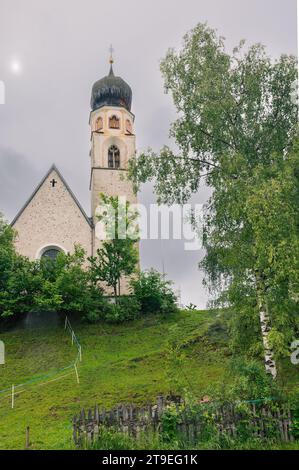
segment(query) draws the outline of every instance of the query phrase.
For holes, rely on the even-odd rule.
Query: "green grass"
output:
[[[83,445],[81,449],[90,450],[150,450],[154,449],[165,450],[251,450],[299,450],[299,442],[282,443],[269,440],[263,440],[253,437],[245,439],[238,439],[222,435],[212,437],[203,441],[199,441],[194,445],[187,445],[187,443],[174,441],[169,443],[164,441],[159,434],[147,432],[139,434],[137,439],[111,429],[101,429],[98,440],[91,444]]]
[[[29,386],[19,388],[24,391],[15,397],[15,407],[11,410],[9,393],[0,394],[0,449],[20,449],[24,448],[26,426],[30,426],[30,435],[33,449],[55,449],[72,447],[71,419],[82,407],[87,408],[97,404],[108,407],[121,402],[143,403],[155,399],[158,394],[165,394],[170,390],[167,378],[166,344],[170,327],[177,323],[182,340],[191,341],[191,345],[186,347],[185,353],[182,382],[190,386],[199,393],[210,384],[223,378],[226,357],[216,351],[219,346],[211,344],[205,335],[214,320],[214,315],[207,312],[182,312],[166,320],[153,316],[123,325],[91,325],[76,323],[73,326],[82,346],[83,360],[79,367],[80,385],[76,383],[74,370],[70,369],[48,378],[46,382],[42,379]],[[0,335],[6,346],[6,364],[0,368],[0,390],[49,374],[72,363],[76,355],[76,348],[71,346],[70,337],[62,327],[53,329],[18,330]],[[72,374],[54,382],[49,381],[68,373]]]
[[[226,367],[229,357],[225,332],[220,327],[214,312],[194,312],[181,312],[167,319],[152,316],[122,325],[110,325],[104,324],[92,325],[73,323],[74,330],[82,346],[83,360],[79,367],[80,384],[76,384],[75,370],[71,369],[56,374],[56,370],[72,364],[76,356],[76,348],[72,346],[69,334],[63,330],[63,326],[51,329],[17,330],[0,334],[0,338],[6,345],[6,364],[0,367],[0,390],[35,379],[35,383],[16,390],[25,390],[15,397],[15,406],[12,410],[9,394],[0,394],[0,449],[23,449],[25,445],[25,428],[30,425],[31,449],[69,449],[73,447],[71,422],[73,415],[79,412],[81,408],[93,407],[97,403],[108,408],[120,402],[144,403],[155,400],[157,394],[167,394],[170,388],[167,361],[167,341],[175,324],[181,340],[185,342],[183,364],[178,373],[183,386],[189,387],[200,398],[207,387],[226,379]],[[288,371],[291,388],[298,387],[299,374],[294,378],[289,369]],[[71,374],[57,381],[50,381],[65,374]],[[46,380],[41,377],[54,374]]]

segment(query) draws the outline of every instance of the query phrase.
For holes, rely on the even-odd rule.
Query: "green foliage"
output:
[[[32,263],[26,258],[19,255],[15,252],[14,243],[15,234],[11,227],[6,223],[0,214],[0,319],[10,321],[17,316],[19,317],[31,310],[34,300],[34,294],[40,285],[40,277],[38,273],[37,263]]]
[[[293,435],[295,439],[299,441],[299,395],[298,388],[290,394],[289,399],[292,416],[292,435]]]
[[[205,281],[221,305],[233,307],[230,329],[232,336],[231,344],[235,353],[256,356],[263,351],[259,320],[259,310],[267,311],[269,316],[267,327],[269,347],[275,351],[276,358],[287,353],[290,342],[298,332],[299,229],[298,225],[299,215],[299,142],[296,138],[298,126],[298,107],[293,97],[293,86],[297,76],[297,61],[295,57],[284,55],[274,61],[267,55],[264,46],[257,44],[245,49],[243,40],[229,55],[225,49],[224,40],[204,24],[199,24],[185,36],[181,51],[169,50],[161,65],[166,90],[171,92],[179,117],[171,127],[171,134],[179,150],[176,155],[169,147],[163,147],[158,155],[151,151],[131,161],[130,175],[136,187],[148,180],[154,180],[158,201],[163,203],[186,202],[192,194],[198,190],[202,178],[214,190],[206,209],[203,238],[206,255],[200,266],[206,273]]]
[[[79,314],[82,316],[94,317],[102,306],[103,302],[103,290],[98,286],[93,284],[90,277],[90,273],[86,267],[85,251],[79,246],[75,246],[74,254],[60,252],[55,261],[47,258],[42,258],[38,263],[37,277],[39,278],[39,284],[35,289],[33,301],[31,307],[31,311],[54,311],[66,314]]]
[[[130,284],[131,284],[133,294],[141,306],[141,314],[144,315],[151,313],[158,313],[163,315],[167,315],[176,312],[177,308],[176,304],[177,300],[175,295],[171,287],[171,282],[165,280],[163,276],[152,268],[151,270],[139,273],[137,278],[132,279]]]
[[[181,333],[178,325],[172,325],[168,331],[167,338],[165,346],[166,354],[166,372],[167,382],[169,385],[169,391],[170,395],[175,393],[183,394],[188,383],[188,379],[185,374],[184,367],[184,363],[186,359],[186,354],[183,349],[184,341],[182,341]]]
[[[281,393],[277,384],[269,377],[261,363],[253,360],[234,359],[231,364],[230,372],[231,374],[231,385],[226,389],[224,396],[222,389],[222,397],[225,396],[227,400],[262,400],[281,399]]]
[[[213,177],[222,173],[222,159],[227,156],[227,164],[231,163],[230,176],[241,176],[243,168],[239,168],[237,164],[238,155],[243,155],[252,168],[259,162],[267,162],[273,153],[289,149],[297,128],[297,106],[293,99],[293,84],[297,77],[297,62],[294,56],[283,55],[274,62],[266,55],[265,48],[258,43],[245,50],[245,41],[241,41],[230,56],[226,51],[223,38],[205,24],[198,24],[193,30],[186,34],[180,52],[171,48],[161,63],[161,70],[164,80],[166,91],[171,93],[179,118],[173,123],[171,131],[179,150],[178,156],[167,147],[163,148],[158,156],[151,151],[139,157],[131,162],[131,176],[137,187],[149,179],[155,179],[155,190],[159,200],[167,203],[187,201],[192,193],[198,190],[201,176],[208,172],[207,183],[213,185]]]
[[[114,428],[105,428],[101,427],[98,440],[91,444],[82,445],[82,448],[89,450],[134,450],[173,449],[173,442],[171,447],[164,441],[158,433],[154,433],[150,431],[139,433],[137,438],[130,437]]]
[[[180,413],[175,404],[172,404],[167,407],[162,416],[161,421],[161,437],[163,442],[170,443],[174,446],[178,446],[177,426],[182,422],[181,418]]]
[[[0,213],[0,283],[1,289],[5,284],[8,273],[11,269],[14,252],[13,242],[15,234],[11,228],[4,220]]]
[[[138,301],[133,297],[129,296],[125,297],[124,296],[119,298],[117,303],[110,303],[106,305],[103,314],[103,319],[109,323],[121,323],[132,320],[136,319],[140,314],[140,305]]]
[[[283,399],[287,401],[286,397],[283,397],[279,388],[271,379],[261,364],[254,361],[234,360],[226,372],[228,380],[207,388],[205,394],[206,402],[200,402],[190,387],[185,391],[184,404],[167,406],[162,418],[162,436],[165,441],[175,446],[179,443],[184,448],[188,445],[188,441],[179,431],[179,426],[184,420],[197,421],[201,423],[199,445],[208,448],[230,448],[252,446],[265,446],[277,441],[277,422],[272,416],[262,415],[267,437],[258,439],[254,437],[257,424],[254,416],[259,416],[261,406],[265,404],[274,411],[283,403]],[[216,422],[217,417],[227,406],[229,412],[233,404],[238,421],[235,425],[235,436],[233,437],[226,431],[219,432]],[[297,427],[296,411],[294,411],[293,431],[295,435]],[[255,415],[252,408],[251,403],[255,404]],[[294,410],[298,405],[293,405]]]
[[[101,425],[99,432],[98,438],[95,442],[91,444],[86,442],[87,443],[82,443],[81,448],[88,450],[134,450],[134,440],[125,434],[120,432],[116,429],[110,428],[105,428]]]
[[[202,264],[208,275],[211,283],[216,289],[220,274],[226,281],[226,287],[219,300],[234,306],[234,313],[231,324],[234,350],[239,353],[245,352],[254,355],[260,352],[259,341],[258,301],[261,297],[270,315],[272,329],[269,334],[269,343],[276,352],[276,356],[287,355],[290,342],[298,330],[298,310],[299,242],[298,221],[299,213],[298,173],[299,163],[298,145],[295,141],[294,151],[284,158],[276,157],[271,159],[271,166],[258,165],[247,178],[231,181],[229,185],[217,186],[218,197],[214,196],[213,211],[207,218],[205,245],[208,253]],[[231,229],[223,232],[224,226]]]
[[[73,254],[69,254],[60,253],[57,258],[56,262],[57,268],[57,276],[55,282],[55,286],[57,291],[61,297],[62,301],[60,308],[61,311],[67,314],[73,312],[80,313],[78,314],[92,316],[102,308],[104,302],[103,295],[103,291],[99,286],[94,284],[91,279],[91,273],[86,267],[85,251],[80,246],[75,246],[75,250]]]
[[[167,434],[162,434],[162,436],[149,433],[143,433],[136,439],[128,437],[122,433],[108,429],[102,429],[100,435],[99,440],[92,444],[82,446],[82,448],[89,450],[181,450],[271,450],[298,450],[298,443],[283,444],[278,442],[273,439],[263,439],[255,437],[241,437],[234,438],[225,432],[219,433],[211,433],[202,438],[194,444],[191,445],[186,442],[177,440],[177,436],[170,440],[167,438]]]
[[[226,403],[240,403],[240,410],[243,408],[248,411],[247,403],[252,402],[271,404],[273,399],[283,401],[284,395],[280,386],[275,382],[271,378],[261,363],[255,360],[250,360],[243,358],[233,358],[228,365],[226,371],[227,380],[224,382],[220,382],[212,387],[208,387],[205,392],[212,402],[225,404]]]
[[[292,430],[292,434],[296,440],[299,440],[299,408],[296,408],[293,412]]]
[[[67,314],[76,313],[93,318],[102,307],[104,302],[102,289],[93,283],[89,271],[86,267],[85,251],[80,247],[76,246],[73,254],[60,253],[55,261],[45,257],[37,261],[32,261],[16,253],[13,245],[14,239],[14,233],[10,227],[0,219],[0,288],[0,318],[15,321],[30,312],[54,311]]]
[[[173,405],[169,406],[162,415],[161,426],[161,440],[172,448],[186,449],[190,448],[195,449],[258,449],[275,447],[279,448],[280,443],[277,434],[277,422],[273,419],[267,416],[263,416],[264,429],[267,437],[259,438],[255,436],[256,428],[254,424],[254,418],[248,408],[240,404],[234,409],[240,420],[235,425],[233,437],[228,431],[222,430],[220,432],[216,422],[217,415],[222,412],[224,408],[219,404],[196,404],[192,408],[183,406],[177,407]],[[196,442],[190,442],[189,438],[184,433],[180,432],[180,426],[185,420],[195,421],[201,424],[199,433]]]
[[[98,258],[91,258],[91,267],[88,267],[84,250],[79,246],[75,246],[73,254],[60,252],[55,260],[47,258],[32,262],[28,259],[16,254],[14,247],[14,232],[0,217],[0,319],[10,319],[14,321],[28,312],[57,312],[69,315],[78,314],[89,322],[94,323],[102,320],[112,323],[122,323],[126,321],[135,319],[142,313],[170,314],[176,311],[174,294],[170,288],[170,283],[163,280],[157,272],[141,273],[132,285],[136,292],[133,296],[119,297],[119,292],[117,302],[110,303],[104,298],[102,289],[99,282],[105,279],[108,284],[116,288],[121,276],[132,274],[135,270],[138,257],[138,253],[135,240],[118,238],[104,242],[103,247],[98,253]],[[117,198],[107,198],[102,195],[104,203],[113,202],[115,210],[119,208]],[[127,229],[135,219],[135,214],[126,218]],[[129,214],[129,204],[125,208]]]
[[[127,321],[136,319],[139,315],[147,315],[151,314],[162,315],[171,315],[178,311],[176,304],[176,298],[174,293],[171,288],[171,281],[165,281],[161,274],[154,270],[140,272],[131,279],[130,283],[132,296],[122,296],[117,298],[117,302],[106,303],[96,316],[94,316],[94,321],[103,320],[112,323],[121,323]]]
[[[108,197],[101,193],[101,199],[103,207],[102,215],[99,216],[99,220],[104,224],[105,228],[106,240],[102,242],[102,247],[97,250],[97,256],[89,258],[91,265],[91,272],[94,282],[104,282],[113,289],[116,302],[121,292],[120,280],[122,276],[130,276],[136,269],[138,258],[138,249],[136,245],[138,237],[135,227],[135,222],[138,214],[130,209],[130,203],[122,204],[118,197]]]

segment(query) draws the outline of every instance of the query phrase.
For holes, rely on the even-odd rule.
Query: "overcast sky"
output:
[[[284,53],[297,54],[296,23],[296,0],[150,0],[105,0],[0,0],[0,79],[6,84],[6,105],[0,105],[0,209],[10,221],[54,161],[89,215],[89,128],[88,124],[90,96],[92,84],[108,72],[108,48],[112,42],[115,52],[115,73],[122,76],[133,88],[133,111],[136,116],[136,130],[138,151],[151,147],[157,150],[164,144],[169,144],[168,136],[169,124],[176,118],[170,96],[164,95],[159,63],[169,47],[179,48],[184,34],[199,22],[206,22],[225,37],[228,51],[244,37],[249,44],[262,42],[274,58]],[[163,264],[169,276],[182,291],[182,302],[192,302],[204,308],[208,295],[201,286],[202,275],[196,267],[203,253],[195,251],[185,252],[182,241],[142,241],[142,268],[155,267],[161,271]],[[147,204],[154,201],[151,186],[146,184],[139,197],[140,201]],[[207,193],[204,188],[192,199],[201,203],[205,201]]]

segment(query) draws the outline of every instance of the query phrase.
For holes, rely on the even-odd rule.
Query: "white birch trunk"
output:
[[[269,314],[268,313],[264,303],[261,297],[259,299],[259,312],[261,328],[263,342],[264,348],[264,355],[265,365],[266,371],[272,375],[273,379],[275,379],[277,375],[277,369],[273,351],[269,344],[268,336],[271,329]]]

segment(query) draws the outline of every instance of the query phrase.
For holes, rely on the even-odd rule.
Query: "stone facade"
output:
[[[92,237],[92,225],[67,185],[57,168],[52,167],[33,195],[12,223],[13,228],[17,231],[16,248],[18,252],[32,260],[39,259],[42,255],[45,249],[54,248],[68,252],[74,252],[74,244],[80,244],[85,250],[88,256],[91,256]],[[52,185],[53,180],[56,183]]]

